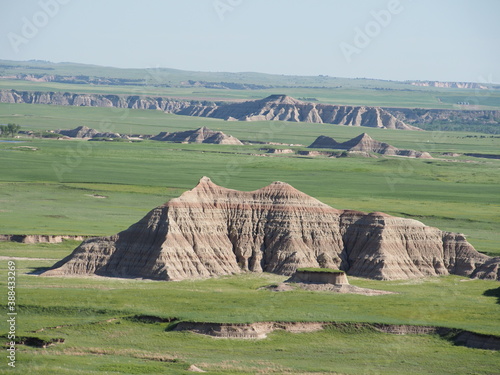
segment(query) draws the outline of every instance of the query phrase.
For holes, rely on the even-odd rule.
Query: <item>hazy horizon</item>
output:
[[[383,0],[360,1],[294,0],[194,0],[181,2],[152,0],[139,2],[131,0],[120,1],[30,0],[14,3],[0,0],[0,59],[23,61],[40,60],[89,64],[122,68],[165,68],[206,72],[246,72],[306,76],[328,75],[332,77],[361,78],[406,81],[450,81],[492,83],[500,82],[500,52],[497,47],[500,43],[500,24],[496,19],[500,11],[500,2],[493,0],[443,0],[439,1]]]

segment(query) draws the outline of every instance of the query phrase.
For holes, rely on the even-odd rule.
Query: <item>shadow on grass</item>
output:
[[[39,275],[48,270],[52,268],[53,267],[30,267],[27,269],[32,270],[27,273],[29,275]]]
[[[500,304],[500,286],[499,288],[489,289],[484,292],[483,295],[489,297],[497,297],[497,304]]]

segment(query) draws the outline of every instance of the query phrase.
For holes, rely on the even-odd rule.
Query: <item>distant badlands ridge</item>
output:
[[[363,156],[370,156],[371,153],[376,153],[388,156],[402,156],[414,158],[422,158],[431,159],[432,157],[429,153],[412,150],[402,150],[388,144],[377,141],[371,138],[368,134],[364,133],[346,142],[340,143],[327,136],[319,136],[308,148],[323,148],[337,150],[345,150]],[[230,145],[243,145],[243,143],[237,138],[219,131],[215,131],[204,127],[194,130],[190,130],[174,132],[162,132],[155,136],[149,137],[150,140],[171,142],[178,143],[200,143]],[[117,133],[100,133],[96,130],[83,126],[68,130],[58,130],[54,133],[67,137],[84,139],[117,138],[134,139],[130,137]],[[264,148],[268,153],[295,154],[295,151],[290,149],[284,149]],[[312,151],[299,151],[298,155],[317,156],[325,153]],[[334,156],[333,153],[326,153],[327,156]]]
[[[114,95],[82,94],[51,92],[19,92],[15,90],[0,90],[0,102],[7,103],[24,103],[81,106],[127,108],[136,109],[152,109],[180,115],[217,118],[230,121],[270,121],[275,120],[284,121],[333,124],[407,130],[422,130],[407,124],[382,108],[361,106],[347,106],[309,103],[300,101],[285,95],[272,95],[263,99],[238,103],[214,102],[176,99],[161,97],[124,96]]]
[[[367,213],[333,208],[283,182],[275,182],[258,190],[249,192],[233,190],[216,185],[208,177],[203,177],[195,188],[150,211],[145,217],[125,230],[113,236],[88,238],[68,256],[43,273],[43,276],[91,275],[162,280],[166,281],[203,278],[247,272],[268,272],[291,276],[300,267],[323,267],[343,270],[350,275],[383,280],[408,279],[451,274],[487,279],[500,280],[500,257],[492,258],[476,251],[463,235],[439,230],[415,220],[390,216],[381,212]]]
[[[120,95],[80,94],[72,93],[20,91],[12,90],[0,90],[0,103],[20,103],[71,106],[114,107],[118,108],[159,110],[169,113],[180,115],[219,118],[224,120],[249,121],[272,120],[346,125],[408,130],[422,130],[414,125],[447,122],[451,121],[475,124],[497,124],[500,120],[500,110],[455,110],[411,108],[387,108],[360,106],[335,105],[303,102],[284,95],[272,95],[263,99],[236,103],[232,102],[216,101],[190,100],[166,97],[153,97],[134,95],[126,96]]]

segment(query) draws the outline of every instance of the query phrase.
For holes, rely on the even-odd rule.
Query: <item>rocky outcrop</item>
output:
[[[251,121],[285,121],[333,124],[407,130],[421,130],[415,127],[410,126],[399,120],[383,109],[376,107],[344,106],[303,102],[285,95],[272,95],[266,98],[259,100],[219,105],[202,114],[195,108],[190,112],[185,108],[184,113],[190,115],[212,117],[228,120]]]
[[[500,110],[461,110],[439,109],[407,108],[383,108],[405,123],[414,125],[433,124],[443,124],[452,123],[474,125],[498,125],[500,122]]]
[[[353,152],[374,153],[391,156],[402,156],[416,158],[432,159],[432,157],[429,153],[412,150],[399,149],[386,143],[377,141],[370,137],[367,133],[364,133],[352,139],[342,143],[337,142],[333,138],[326,136],[319,136],[308,148],[326,148],[344,150]]]
[[[475,89],[486,90],[490,88],[487,84],[483,84],[471,82],[451,82],[429,81],[415,81],[410,84],[414,86],[427,87],[449,88],[470,89]]]
[[[80,236],[58,235],[0,235],[0,241],[7,241],[23,243],[29,244],[42,243],[60,243],[66,240],[70,240],[83,241],[85,238],[85,236]]]
[[[204,176],[195,188],[150,211],[145,217],[125,231],[109,237],[97,237],[86,240],[67,257],[54,265],[44,276],[73,274],[175,280],[202,278],[246,272],[270,272],[291,276],[298,268],[311,267],[341,269],[351,275],[376,279],[404,279],[453,274],[488,279],[500,280],[500,258],[491,258],[476,251],[461,234],[445,232],[410,219],[400,218],[377,212],[368,214],[361,212],[335,209],[295,189],[286,183],[277,182],[253,192],[243,192],[220,187]]]
[[[162,132],[148,139],[159,141],[166,141],[182,143],[200,143],[219,144],[240,145],[244,144],[233,136],[224,134],[223,132],[211,130],[205,127],[194,130],[183,131],[170,133],[168,132]],[[72,138],[86,139],[107,138],[114,138],[131,139],[128,136],[110,132],[98,132],[97,130],[84,126],[80,126],[70,130],[57,130],[55,133]],[[138,135],[139,139],[143,139],[145,136]]]
[[[314,271],[298,269],[287,282],[304,283],[318,283],[322,284],[345,285],[349,284],[346,274],[342,271],[334,272],[322,271],[320,270]]]
[[[347,329],[352,331],[368,329],[388,334],[401,335],[438,335],[451,341],[455,344],[472,348],[491,350],[500,350],[500,337],[493,335],[486,335],[464,330],[444,327],[428,326],[364,323],[332,322],[264,322],[232,324],[228,323],[219,323],[189,322],[181,321],[174,328],[175,331],[188,331],[220,338],[257,339],[261,339],[266,338],[269,333],[278,330],[283,330],[292,333],[301,333],[321,331],[325,329],[345,331]]]
[[[309,156],[313,157],[322,156],[331,157],[335,157],[339,156],[337,154],[333,152],[313,151],[304,150],[301,150],[297,151],[297,154],[303,156]]]
[[[89,128],[85,126],[80,126],[76,128],[69,130],[57,130],[56,133],[65,136],[72,138],[92,138],[95,136],[99,133],[97,130]]]
[[[269,121],[273,120],[286,121],[335,124],[353,126],[364,126],[382,128],[409,130],[419,130],[421,129],[406,124],[387,111],[377,107],[351,106],[343,106],[302,102],[285,95],[272,95],[264,99],[237,103],[215,102],[176,99],[160,97],[127,96],[109,95],[63,93],[57,92],[19,92],[15,90],[0,90],[0,102],[9,103],[24,103],[124,108],[161,110],[166,112],[180,115],[217,118],[235,121]]]
[[[422,130],[414,125],[424,126],[424,124],[443,123],[460,123],[478,125],[490,124],[495,125],[500,122],[500,110],[455,110],[411,108],[382,108],[374,107],[333,105],[302,102],[283,95],[275,95],[261,100],[236,103],[178,99],[166,97],[130,96],[50,92],[36,92],[9,90],[0,90],[0,103],[18,103],[105,107],[160,110],[169,113],[192,116],[212,117],[235,121],[274,120],[338,124],[342,125],[359,126],[412,130]]]
[[[181,111],[187,107],[209,107],[216,105],[212,102],[205,102],[166,98],[164,97],[149,97],[133,95],[132,96],[90,94],[84,94],[53,92],[36,92],[9,90],[0,90],[0,102],[5,103],[49,104],[50,105],[73,106],[110,107],[136,109],[149,109],[165,111],[171,113],[176,113]]]
[[[295,152],[294,150],[290,149],[271,148],[261,148],[258,150],[263,151],[267,152],[265,153],[276,154],[294,154]]]
[[[69,130],[56,130],[55,133],[68,137],[73,138],[85,139],[100,138],[129,138],[126,136],[118,134],[120,133],[106,132],[100,132],[94,129],[84,126],[80,126],[76,128]]]
[[[149,139],[152,139],[150,140],[165,141],[183,143],[203,143],[214,144],[237,145],[244,145],[241,141],[231,135],[227,135],[219,131],[214,131],[204,127],[198,129],[171,133],[167,132],[163,132]]]

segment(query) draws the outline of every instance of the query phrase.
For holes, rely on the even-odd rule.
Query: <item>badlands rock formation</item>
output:
[[[86,238],[83,236],[56,235],[0,235],[0,241],[7,241],[23,243],[29,244],[42,243],[60,243],[66,240],[70,240],[81,241]]]
[[[415,82],[411,82],[411,85],[415,86],[428,87],[450,88],[469,89],[480,89],[485,90],[489,88],[487,85],[478,83],[468,82],[451,82],[429,81],[417,81]]]
[[[198,129],[171,133],[167,132],[163,132],[151,138],[151,140],[164,141],[183,143],[200,143],[219,144],[238,145],[242,145],[242,142],[233,136],[224,134],[223,132],[211,130],[205,127],[203,127]]]
[[[152,109],[181,115],[222,118],[226,120],[286,119],[290,121],[300,121],[339,124],[357,126],[364,126],[420,130],[412,124],[427,124],[447,122],[455,122],[471,124],[497,124],[500,120],[500,110],[454,110],[411,108],[381,108],[371,107],[341,106],[302,102],[283,95],[276,95],[260,100],[241,103],[233,103],[179,99],[164,97],[129,96],[51,92],[38,92],[7,90],[0,90],[0,103],[21,103],[125,108],[134,109]]]
[[[252,121],[272,121],[276,120],[283,121],[319,123],[336,124],[340,125],[372,127],[407,130],[420,130],[420,129],[406,124],[381,108],[376,107],[344,106],[303,102],[285,95],[272,95],[264,99],[239,103],[232,103],[218,106],[207,112],[194,111],[186,114],[200,116],[219,118],[227,120]]]
[[[125,231],[109,237],[97,237],[86,240],[67,257],[55,265],[43,275],[93,275],[171,280],[193,279],[251,271],[292,275],[297,268],[314,267],[341,269],[352,275],[377,279],[404,279],[453,274],[479,278],[500,280],[500,258],[491,258],[476,251],[461,234],[451,233],[427,226],[416,220],[394,217],[378,212],[367,214],[361,212],[335,209],[297,190],[285,183],[277,182],[255,191],[245,192],[228,189],[214,184],[208,177],[203,177],[195,188],[150,211],[145,217]]]
[[[99,138],[129,138],[126,136],[118,134],[120,133],[104,132],[100,132],[94,129],[84,126],[80,126],[76,128],[69,130],[58,130],[54,132],[67,137],[74,138],[86,139]]]
[[[345,150],[355,152],[372,153],[370,152],[393,156],[403,156],[417,158],[433,159],[429,153],[412,150],[399,149],[386,143],[380,142],[375,140],[365,133],[364,133],[352,139],[342,143],[337,142],[333,138],[326,136],[319,136],[308,148],[325,148]]]
[[[152,109],[180,115],[218,118],[226,120],[251,121],[272,120],[334,124],[354,126],[363,126],[394,129],[411,130],[421,130],[416,127],[408,125],[385,110],[377,107],[349,106],[332,105],[302,102],[285,95],[272,95],[264,99],[237,103],[215,102],[176,99],[160,97],[124,96],[114,95],[82,94],[51,92],[19,92],[15,90],[0,90],[0,102],[9,103],[23,103],[65,105],[127,108],[134,109]]]
[[[76,127],[78,128],[67,130],[57,130],[56,133],[65,136],[73,138],[91,138],[95,136],[99,133],[97,130],[83,126]]]

